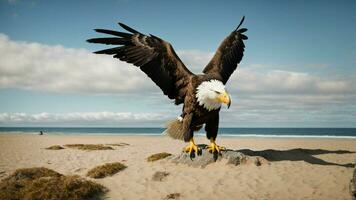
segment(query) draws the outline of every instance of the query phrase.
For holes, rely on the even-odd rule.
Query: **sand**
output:
[[[31,167],[46,167],[67,175],[79,175],[85,177],[87,171],[96,166],[111,162],[120,162],[126,165],[126,169],[110,177],[99,179],[90,179],[102,184],[109,189],[105,199],[164,199],[168,194],[179,193],[179,199],[254,199],[258,200],[269,199],[305,199],[322,200],[331,199],[336,200],[340,199],[351,200],[349,189],[349,183],[353,172],[352,163],[356,163],[356,144],[356,139],[274,138],[218,138],[218,144],[247,153],[258,153],[266,156],[269,163],[258,166],[251,164],[237,166],[227,165],[223,162],[216,163],[209,165],[205,168],[195,168],[179,164],[173,164],[165,161],[147,162],[145,158],[155,153],[166,152],[174,154],[180,153],[185,144],[180,141],[173,140],[164,136],[114,136],[52,135],[0,134],[0,180],[18,168]],[[77,144],[110,144],[122,142],[130,144],[126,146],[113,146],[114,150],[85,151],[76,149],[48,150],[44,148],[54,145]],[[157,172],[165,172],[170,173],[160,181],[152,180],[152,176]],[[209,142],[203,137],[197,137],[196,143],[205,143]],[[345,150],[345,152],[339,152],[335,150]]]

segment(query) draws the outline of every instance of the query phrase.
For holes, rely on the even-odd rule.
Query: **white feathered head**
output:
[[[223,103],[227,104],[229,109],[231,103],[231,99],[225,88],[224,84],[221,81],[213,79],[214,80],[206,81],[202,82],[197,88],[196,95],[199,105],[203,106],[205,108],[210,111],[213,110],[220,108],[222,103]]]

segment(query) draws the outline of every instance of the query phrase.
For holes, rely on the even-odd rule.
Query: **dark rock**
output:
[[[152,178],[153,181],[161,181],[170,174],[167,172],[158,171],[156,172],[155,173]]]
[[[173,163],[180,164],[185,164],[189,166],[198,167],[205,167],[210,164],[212,163],[219,162],[226,162],[226,164],[235,165],[235,166],[243,164],[253,164],[257,166],[268,163],[268,162],[265,158],[257,156],[248,156],[240,152],[232,150],[227,150],[212,154],[206,149],[206,145],[202,145],[198,146],[203,149],[202,150],[201,155],[196,156],[192,156],[187,153],[183,152],[181,154],[177,155],[173,155],[165,159]]]
[[[355,167],[353,174],[353,176],[350,183],[350,191],[353,198],[354,199],[356,199],[356,169]]]

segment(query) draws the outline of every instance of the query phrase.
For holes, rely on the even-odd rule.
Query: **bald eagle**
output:
[[[86,40],[91,43],[97,43],[109,45],[119,45],[115,47],[94,52],[97,54],[107,54],[138,67],[159,87],[168,98],[174,100],[176,105],[183,104],[182,114],[168,126],[167,130],[168,134],[190,143],[183,150],[191,155],[199,154],[201,150],[195,143],[193,138],[194,132],[198,130],[205,124],[206,137],[211,141],[208,147],[209,152],[215,153],[225,149],[215,143],[219,125],[219,112],[222,104],[227,104],[229,109],[231,102],[230,96],[225,88],[226,83],[242,59],[245,46],[243,41],[249,38],[243,34],[248,29],[240,27],[244,20],[244,16],[237,27],[222,42],[211,60],[204,69],[202,74],[194,74],[185,66],[175,52],[171,44],[156,36],[143,34],[124,24],[120,23],[118,24],[128,32],[121,32],[103,29],[95,29],[96,32],[107,34],[113,36],[104,38],[95,38]],[[179,133],[172,133],[175,131]]]

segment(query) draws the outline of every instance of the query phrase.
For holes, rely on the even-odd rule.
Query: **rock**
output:
[[[219,162],[226,162],[226,164],[235,165],[235,166],[243,164],[252,164],[258,166],[268,163],[268,162],[265,158],[257,156],[248,156],[240,152],[232,150],[221,151],[220,155],[217,153],[213,154],[209,152],[206,148],[206,145],[198,145],[202,150],[201,155],[192,157],[187,153],[183,152],[181,154],[177,155],[173,155],[165,159],[167,160],[167,161],[178,164],[185,164],[189,166],[198,167],[203,167],[203,168],[212,163]]]
[[[161,181],[170,174],[168,172],[158,171],[156,172],[155,173],[152,178],[153,181]]]
[[[350,183],[350,191],[353,198],[354,199],[356,199],[356,169],[355,167],[353,174],[353,176]]]

